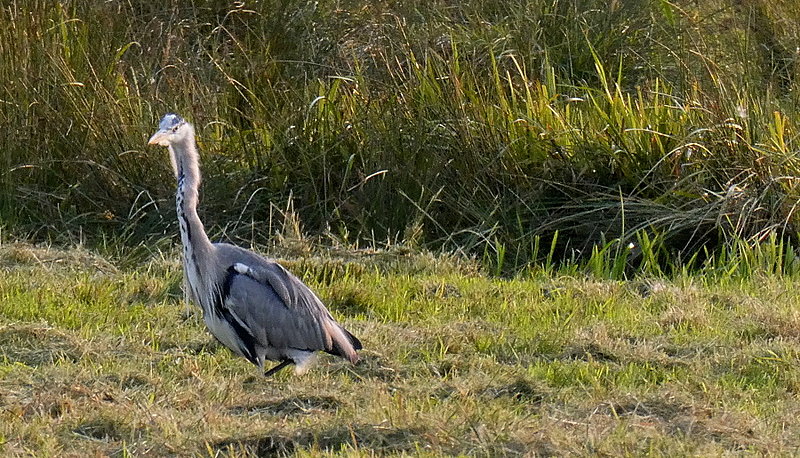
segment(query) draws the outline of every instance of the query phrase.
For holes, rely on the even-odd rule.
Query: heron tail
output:
[[[355,350],[359,350],[363,349],[361,341],[358,338],[348,331],[346,329],[342,328],[342,329],[349,338],[351,343],[351,344]]]
[[[336,323],[332,321],[327,327],[331,340],[332,348],[325,352],[348,359],[353,364],[358,363],[359,357],[356,351],[362,348],[361,342],[348,331]]]

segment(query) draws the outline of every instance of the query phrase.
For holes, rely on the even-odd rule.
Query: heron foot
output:
[[[289,365],[293,363],[293,361],[289,359],[284,359],[277,365],[264,373],[264,377],[268,377],[273,375],[282,369]]]

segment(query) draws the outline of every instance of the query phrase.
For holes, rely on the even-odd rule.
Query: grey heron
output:
[[[149,143],[168,147],[171,163],[177,180],[176,205],[183,251],[183,265],[189,296],[202,309],[204,322],[212,335],[222,344],[237,354],[244,357],[263,371],[265,360],[275,361],[279,363],[263,375],[268,376],[293,363],[296,375],[307,371],[318,350],[345,358],[355,365],[359,358],[356,351],[362,348],[361,342],[334,319],[319,298],[300,280],[280,265],[251,251],[227,243],[211,243],[197,212],[198,192],[201,179],[193,125],[176,114],[168,113],[161,120],[158,131],[149,139]]]

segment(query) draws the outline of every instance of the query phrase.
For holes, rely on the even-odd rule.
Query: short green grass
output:
[[[157,255],[134,266],[117,265],[85,249],[56,249],[8,242],[0,247],[0,453],[5,456],[142,455],[240,456],[341,454],[358,456],[393,454],[436,455],[642,455],[792,454],[800,451],[800,399],[800,296],[793,276],[751,272],[747,275],[602,280],[578,270],[533,270],[509,280],[489,276],[465,259],[396,249],[387,251],[311,250],[301,255],[279,250],[274,253],[323,297],[335,315],[363,341],[362,361],[354,367],[326,354],[308,375],[296,378],[289,370],[267,380],[258,376],[250,364],[221,347],[208,335],[196,310],[188,314],[182,300],[180,264],[172,255]]]

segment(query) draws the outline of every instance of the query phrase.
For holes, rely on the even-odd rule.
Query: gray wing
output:
[[[355,350],[361,347],[360,342],[336,322],[317,296],[295,276],[276,263],[267,261],[255,266],[239,263],[234,264],[230,272],[227,306],[249,329],[254,338],[263,345],[267,345],[280,350],[289,348],[314,351],[319,350],[335,354],[356,362],[358,358]]]

